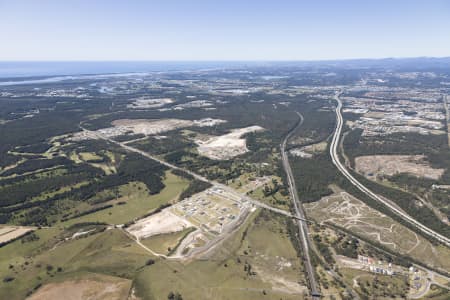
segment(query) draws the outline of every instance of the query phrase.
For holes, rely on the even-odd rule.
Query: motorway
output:
[[[450,239],[438,233],[419,222],[392,203],[376,194],[370,190],[358,181],[346,168],[340,161],[337,151],[342,130],[343,124],[343,118],[341,113],[342,105],[340,98],[342,91],[336,92],[334,99],[335,99],[338,104],[335,110],[336,114],[337,123],[330,148],[330,153],[333,163],[342,174],[344,176],[356,187],[361,191],[374,200],[382,204],[405,221],[427,235],[450,247]]]
[[[297,223],[299,232],[299,236],[304,257],[304,265],[306,270],[306,274],[309,282],[310,292],[313,299],[320,299],[320,295],[309,253],[310,246],[311,242],[310,239],[304,211],[298,195],[293,174],[288,160],[288,156],[286,150],[286,146],[287,142],[292,135],[303,123],[303,117],[300,113],[296,112],[299,116],[300,120],[298,124],[286,135],[280,146],[282,157],[283,166],[286,172],[289,189],[294,206],[296,217],[297,215]]]

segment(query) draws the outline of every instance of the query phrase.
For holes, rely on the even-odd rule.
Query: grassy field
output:
[[[323,267],[323,266],[320,265],[316,267],[316,269],[317,279],[320,286],[321,293],[322,297],[322,299],[326,300],[337,299],[342,299],[341,295],[344,290],[336,281]]]
[[[77,164],[85,162],[89,164],[94,167],[98,168],[104,171],[107,176],[111,174],[116,173],[116,162],[113,153],[109,151],[105,151],[104,154],[110,161],[108,162],[95,162],[102,159],[103,157],[93,152],[78,152],[73,151],[68,153],[64,154],[68,158]]]
[[[289,197],[285,196],[283,196],[279,191],[274,194],[266,197],[263,192],[263,187],[262,187],[257,189],[251,194],[250,195],[251,197],[269,205],[275,207],[289,211],[289,205],[290,201]]]
[[[448,270],[450,269],[450,250],[443,246],[434,246],[429,241],[385,215],[369,207],[361,201],[353,197],[346,193],[336,193],[328,197],[324,197],[319,201],[305,205],[307,214],[315,220],[319,222],[328,222],[337,225],[381,244],[389,248],[394,251],[409,255],[431,266]]]
[[[442,288],[436,285],[431,285],[430,290],[422,299],[443,300],[447,300],[449,299],[450,291],[447,289]]]
[[[132,280],[138,295],[145,299],[166,299],[169,292],[180,292],[185,299],[258,299],[262,297],[269,299],[297,299],[306,292],[306,288],[297,282],[304,282],[300,262],[287,234],[283,218],[262,212],[262,215],[252,214],[243,226],[205,260],[196,260],[188,262],[173,261],[154,257],[138,245],[119,229],[112,229],[90,235],[88,234],[64,241],[64,237],[70,236],[79,229],[64,230],[62,226],[38,230],[39,240],[23,243],[19,240],[0,248],[0,278],[5,279],[0,282],[0,294],[6,299],[23,299],[29,293],[34,293],[43,285],[45,290],[52,288],[57,289],[60,285],[52,285],[45,287],[48,283],[60,283],[71,288],[97,274],[117,277],[117,280],[125,279]],[[156,262],[152,265],[145,265],[151,257]]]
[[[70,274],[73,276],[60,276],[57,281],[45,285],[32,294],[29,300],[38,300],[42,299],[51,300],[59,300],[70,295],[70,298],[84,299],[88,299],[95,295],[95,300],[120,300],[127,299],[131,289],[132,281],[118,277],[104,275],[92,273],[85,273],[83,274]]]
[[[257,299],[261,297],[269,299],[297,299],[307,293],[302,274],[302,266],[287,232],[285,219],[264,211],[258,211],[250,216],[245,224],[204,259],[184,262],[163,259],[154,257],[138,245],[120,229],[109,229],[105,226],[92,224],[92,222],[104,222],[110,224],[122,224],[139,217],[166,203],[177,201],[179,195],[188,185],[188,181],[167,171],[164,182],[166,187],[157,195],[149,195],[145,185],[133,181],[120,187],[121,198],[112,200],[113,207],[84,216],[58,223],[53,227],[38,229],[28,241],[24,242],[20,239],[0,248],[0,294],[6,299],[24,299],[27,294],[33,294],[38,291],[58,294],[61,286],[71,289],[85,289],[85,283],[89,286],[88,290],[99,288],[99,283],[85,282],[88,276],[111,275],[119,281],[123,279],[132,281],[138,295],[145,299],[166,299],[169,292],[180,292],[185,299]],[[166,236],[159,236],[143,242],[164,251],[176,246],[185,232]],[[154,260],[154,264],[146,265],[150,258]],[[97,228],[93,233],[88,230]],[[118,205],[119,201],[127,204]]]
[[[0,248],[0,294],[4,297],[10,299],[23,299],[27,293],[47,282],[51,282],[72,273],[85,272],[101,273],[124,278],[132,279],[137,271],[144,266],[150,255],[122,232],[118,230],[108,230],[104,232],[91,235],[86,235],[65,241],[65,239],[71,237],[75,231],[69,228],[75,224],[86,222],[103,222],[113,224],[121,224],[139,217],[163,204],[176,200],[181,191],[188,186],[188,181],[167,171],[164,182],[166,186],[158,195],[149,195],[145,185],[138,183],[131,183],[121,187],[120,193],[124,196],[118,201],[126,201],[126,205],[114,205],[112,208],[60,223],[53,227],[37,229],[32,238],[24,242],[20,239]]]
[[[275,188],[272,179],[276,180],[281,186],[282,180],[279,176],[270,176],[270,179],[266,183],[259,186],[252,185],[251,182],[257,178],[256,173],[245,173],[234,179],[229,181],[228,183],[230,186],[243,193],[248,193],[253,198],[261,201],[271,206],[286,210],[288,211],[289,209],[290,200],[289,196],[284,196],[278,191],[268,196],[264,196],[264,185],[271,189]]]
[[[80,152],[79,154],[80,158],[84,161],[98,160],[102,158],[102,157],[92,152]]]
[[[126,202],[126,205],[114,205],[113,207],[106,209],[84,216],[64,222],[64,225],[70,225],[81,222],[104,222],[110,224],[123,224],[136,218],[140,217],[164,204],[171,202],[176,201],[179,194],[187,187],[189,183],[187,180],[172,174],[171,172],[166,172],[164,183],[166,187],[158,194],[154,195],[149,195],[148,190],[144,184],[132,182],[120,187],[120,194],[124,196],[114,202]]]
[[[343,268],[340,271],[344,276],[346,283],[351,286],[361,295],[363,299],[405,299],[409,288],[405,279],[399,276],[379,275],[359,270]]]
[[[43,244],[32,247],[23,247],[19,253],[15,252],[14,243],[0,249],[0,254],[2,258],[0,273],[2,280],[0,284],[0,293],[4,299],[23,299],[27,293],[45,283],[64,280],[68,276],[72,278],[82,278],[81,272],[88,272],[105,274],[124,278],[131,279],[136,271],[144,266],[146,261],[149,257],[148,253],[134,243],[122,232],[116,229],[106,231],[102,233],[71,240],[63,243],[56,244],[49,249],[43,238],[48,238],[47,242],[51,241],[52,235],[41,238]],[[4,278],[12,278],[10,282],[5,282]]]
[[[253,216],[233,236],[226,240],[216,252],[210,255],[207,260],[197,260],[185,263],[167,260],[159,260],[153,265],[142,270],[137,276],[135,281],[137,294],[145,299],[165,299],[169,292],[178,292],[186,299],[231,299],[235,300],[254,299],[297,299],[307,290],[297,282],[305,280],[301,277],[301,269],[300,262],[286,232],[282,219],[278,219],[272,215]]]
[[[61,194],[68,191],[72,189],[75,189],[89,184],[89,182],[87,181],[83,181],[72,185],[62,187],[55,191],[47,192],[41,194],[41,195],[34,197],[33,197],[32,201],[44,200],[45,199],[48,197],[52,197],[56,195]]]
[[[162,234],[143,239],[141,241],[143,244],[152,250],[160,254],[168,255],[173,252],[186,235],[196,229],[191,227],[178,232],[166,234]]]

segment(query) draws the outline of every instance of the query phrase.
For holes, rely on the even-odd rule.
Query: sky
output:
[[[311,60],[430,56],[437,57],[450,56],[450,1],[430,0],[417,1],[413,0],[314,0],[309,1],[297,0],[146,0],[0,0],[0,61],[109,61],[114,60],[157,61],[180,60],[184,61],[295,60]]]

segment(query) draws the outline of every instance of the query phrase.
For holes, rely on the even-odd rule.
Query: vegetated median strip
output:
[[[341,163],[338,156],[337,151],[338,146],[343,124],[343,118],[341,114],[342,103],[339,98],[341,91],[335,93],[335,100],[339,103],[335,110],[337,122],[335,132],[332,141],[330,149],[330,153],[333,163],[342,174],[355,186],[361,191],[374,200],[381,203],[397,215],[427,235],[443,243],[447,246],[450,246],[450,239],[438,233],[417,221],[416,220],[387,201],[382,199],[381,197],[374,193],[362,184],[352,175],[349,172]]]

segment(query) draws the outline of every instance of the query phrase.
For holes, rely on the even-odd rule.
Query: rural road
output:
[[[358,181],[346,168],[340,161],[337,151],[342,130],[343,124],[343,118],[341,113],[342,103],[340,99],[341,91],[336,93],[334,98],[338,104],[335,110],[336,114],[337,123],[330,148],[330,153],[333,163],[342,174],[344,176],[356,187],[361,191],[374,200],[382,204],[404,220],[427,235],[443,243],[450,248],[450,239],[438,233],[419,222],[397,207],[385,199],[384,199],[370,190]]]
[[[421,269],[427,272],[427,276],[426,285],[424,289],[423,289],[418,293],[410,296],[411,299],[422,299],[429,291],[431,287],[431,285],[435,285],[440,287],[448,291],[450,291],[450,290],[449,286],[440,283],[436,278],[436,277],[440,277],[448,281],[450,280],[448,277],[441,274],[439,274],[433,271],[417,265],[414,265],[416,268]]]
[[[293,215],[287,211],[277,208],[271,206],[256,200],[250,197],[245,194],[239,192],[232,188],[228,186],[208,179],[198,174],[186,169],[184,169],[153,156],[146,152],[128,145],[124,142],[118,142],[110,138],[106,137],[101,134],[97,132],[88,130],[80,125],[80,128],[94,138],[101,139],[112,143],[121,147],[130,152],[133,152],[141,155],[147,158],[155,161],[170,168],[182,171],[188,174],[201,181],[209,183],[215,187],[222,189],[231,193],[239,196],[243,200],[247,201],[255,206],[265,209],[270,210],[276,213],[281,214],[290,218],[298,219],[307,222],[305,218]]]
[[[320,299],[320,295],[309,253],[310,246],[311,242],[309,236],[308,228],[304,211],[298,195],[293,174],[288,160],[288,156],[286,150],[286,146],[287,142],[292,135],[303,123],[303,117],[300,113],[296,112],[299,116],[300,120],[298,124],[286,135],[280,146],[282,157],[283,166],[286,172],[289,189],[294,206],[295,212],[298,218],[297,223],[299,232],[299,236],[304,257],[304,263],[310,288],[312,299]]]

